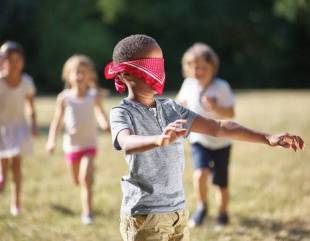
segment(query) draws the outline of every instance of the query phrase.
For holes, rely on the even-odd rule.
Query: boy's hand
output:
[[[166,146],[172,143],[177,139],[185,135],[187,131],[183,126],[186,122],[187,121],[183,119],[179,119],[169,124],[164,130],[162,134],[163,135],[160,135],[157,141],[158,146]]]
[[[56,145],[55,142],[51,142],[49,140],[46,144],[46,148],[45,146],[47,152],[50,154],[52,154],[54,151]]]
[[[270,145],[273,146],[281,146],[285,148],[291,148],[295,151],[299,149],[302,150],[304,147],[304,142],[301,137],[296,135],[292,135],[288,133],[283,133],[281,134],[268,136],[267,139],[268,140]]]

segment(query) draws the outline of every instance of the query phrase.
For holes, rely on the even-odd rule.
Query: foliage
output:
[[[310,4],[309,0],[293,0],[295,1],[289,0],[276,0],[274,6],[274,7],[276,14],[285,18],[289,21],[295,21],[299,12],[301,11],[305,11],[309,13],[310,9],[309,10]]]
[[[310,86],[308,79],[309,74],[307,57],[310,53],[310,48],[308,43],[310,39],[310,0],[260,0],[253,1],[239,0],[235,1],[229,0],[214,1],[208,0],[161,0],[155,1],[133,0],[46,0],[42,1],[28,0],[2,0],[0,11],[0,42],[9,39],[17,40],[24,45],[27,53],[28,63],[27,71],[34,76],[40,92],[52,92],[59,91],[63,86],[60,80],[61,69],[64,62],[69,56],[77,52],[87,54],[96,61],[103,86],[113,87],[113,83],[104,81],[102,77],[104,65],[110,60],[113,47],[118,40],[125,36],[135,33],[145,33],[155,37],[163,49],[165,55],[168,80],[167,89],[177,89],[181,84],[182,78],[180,68],[180,59],[184,51],[194,42],[201,41],[209,43],[219,53],[221,60],[220,76],[227,79],[234,88],[251,88],[306,87]]]

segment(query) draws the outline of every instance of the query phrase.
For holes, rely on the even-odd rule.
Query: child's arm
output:
[[[186,135],[186,129],[182,128],[182,125],[187,121],[183,120],[176,120],[175,122],[171,123],[166,127],[161,135],[147,136],[140,136],[131,134],[130,129],[122,129],[117,136],[117,140],[120,146],[128,155],[133,153],[146,151],[157,147],[169,145],[170,144],[180,137]]]
[[[208,98],[207,96],[204,96],[201,98],[202,106],[208,110],[210,110],[216,112],[217,114],[223,118],[233,118],[235,114],[234,111],[234,106],[225,107],[218,104],[216,99],[212,98]]]
[[[30,117],[31,121],[31,125],[32,135],[35,136],[38,134],[37,128],[36,113],[34,105],[34,96],[32,95],[30,95],[26,97],[26,99],[27,111]]]
[[[97,94],[96,98],[95,107],[95,113],[97,121],[101,129],[108,131],[110,130],[110,128],[107,115],[102,105],[102,99],[100,95],[101,94]]]
[[[231,121],[223,120],[219,121],[211,119],[207,119],[200,116],[197,116],[194,120],[190,129],[190,131],[209,135],[217,137],[222,137],[231,139],[244,141],[261,143],[266,144],[272,146],[281,146],[287,148],[292,148],[296,151],[298,149],[303,149],[304,143],[302,139],[298,136],[285,133],[276,135],[272,135],[253,130],[242,126],[235,122]]]
[[[57,96],[56,105],[56,107],[54,116],[50,126],[48,138],[46,145],[46,150],[50,153],[52,153],[54,151],[56,144],[56,139],[59,128],[61,123],[63,119],[64,111],[64,101],[62,93]]]

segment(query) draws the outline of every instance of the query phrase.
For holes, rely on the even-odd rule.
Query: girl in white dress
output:
[[[66,88],[59,94],[57,98],[55,114],[51,124],[48,139],[46,146],[48,152],[52,153],[55,147],[57,133],[63,120],[64,122],[65,132],[63,138],[63,147],[65,154],[66,162],[75,183],[81,187],[81,196],[82,212],[81,219],[82,223],[87,224],[92,223],[92,194],[93,164],[93,160],[96,154],[97,142],[97,133],[96,116],[99,126],[104,130],[109,130],[109,126],[107,116],[104,111],[101,102],[101,98],[96,88],[96,72],[92,61],[87,56],[81,55],[74,55],[67,60],[63,68],[63,78],[66,84]]]
[[[24,53],[22,47],[17,43],[10,41],[8,41],[1,46],[0,51],[2,57],[0,79],[0,159],[1,163],[0,168],[0,190],[4,189],[7,174],[10,166],[11,166],[13,176],[11,202],[11,214],[15,216],[20,213],[20,195],[22,179],[21,169],[22,155],[31,153],[32,147],[31,137],[36,134],[36,121],[34,105],[34,100],[35,88],[31,77],[23,73],[24,63]],[[30,129],[25,117],[25,110],[26,106],[31,122],[31,127]]]

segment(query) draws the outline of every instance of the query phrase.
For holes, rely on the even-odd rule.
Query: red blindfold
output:
[[[146,58],[142,59],[124,62],[117,64],[110,62],[105,68],[105,75],[106,79],[115,79],[115,87],[118,92],[122,93],[126,91],[126,86],[119,78],[119,74],[123,73],[127,73],[135,77],[143,80],[145,84],[146,84],[154,90],[160,95],[162,95],[165,83],[164,58]]]

